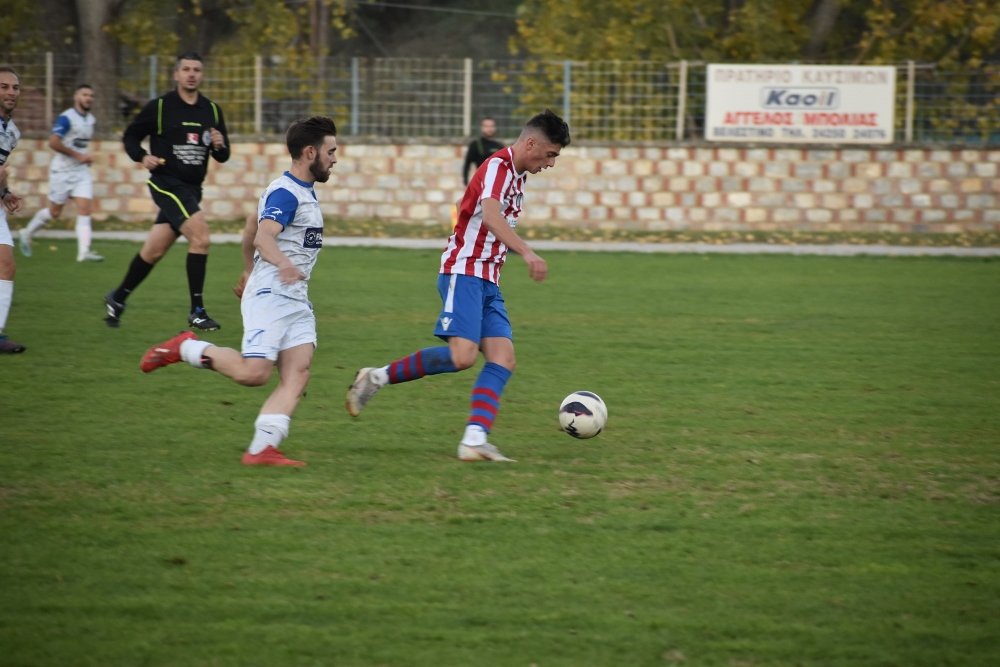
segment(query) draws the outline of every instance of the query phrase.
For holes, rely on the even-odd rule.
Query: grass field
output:
[[[505,269],[504,290],[515,327],[519,361],[491,439],[519,463],[471,466],[454,460],[473,372],[391,387],[376,397],[358,421],[345,415],[342,395],[357,366],[386,362],[427,345],[438,306],[434,283],[437,252],[332,248],[323,252],[311,289],[321,331],[312,380],[284,449],[310,464],[303,470],[247,469],[238,463],[266,389],[239,388],[213,373],[179,365],[145,376],[137,368],[143,349],[183,327],[187,306],[182,249],[175,249],[133,297],[120,331],[103,326],[101,296],[118,281],[137,245],[102,242],[103,265],[77,265],[70,242],[38,242],[33,259],[20,259],[10,333],[30,350],[0,360],[0,654],[1,665],[692,666],[877,665],[1000,665],[1000,260],[641,255],[549,253],[550,281],[532,284],[517,257]],[[212,340],[239,346],[239,303],[227,292],[240,266],[236,246],[219,246],[209,260],[208,311],[224,325]],[[559,399],[576,388],[597,391],[609,403],[609,428],[595,440],[575,441],[556,430]]]

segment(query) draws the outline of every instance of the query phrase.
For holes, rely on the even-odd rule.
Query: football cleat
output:
[[[77,260],[79,262],[100,262],[104,260],[104,256],[91,251],[78,255]]]
[[[280,466],[301,467],[306,466],[306,462],[287,458],[279,449],[269,446],[256,455],[249,452],[244,452],[241,460],[242,464],[247,465]]]
[[[220,329],[221,325],[207,314],[204,308],[198,308],[191,313],[188,319],[188,323],[191,328],[202,331],[215,331]]]
[[[26,346],[11,340],[5,335],[0,334],[0,354],[13,354],[22,353],[26,350]]]
[[[365,367],[358,371],[353,383],[349,387],[346,397],[345,406],[349,414],[356,418],[369,401],[382,386],[376,383],[371,377],[371,371],[376,370],[371,367]]]
[[[462,443],[458,447],[458,457],[461,461],[470,462],[486,461],[493,462],[516,462],[516,460],[509,458],[502,454],[498,448],[491,444],[487,443],[480,445],[470,445]]]
[[[140,368],[144,373],[148,373],[159,368],[181,361],[180,346],[186,340],[196,339],[195,333],[189,331],[185,331],[172,338],[149,348],[142,358]]]
[[[19,235],[19,249],[24,257],[32,257],[32,245],[30,236],[26,234],[25,230],[22,230]]]
[[[109,327],[116,328],[120,327],[121,317],[126,307],[125,302],[118,302],[114,300],[114,290],[106,295],[104,300],[106,307],[106,313],[105,322]]]

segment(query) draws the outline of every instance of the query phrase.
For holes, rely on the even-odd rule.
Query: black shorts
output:
[[[200,203],[202,196],[202,190],[200,186],[196,186],[173,178],[157,177],[147,181],[153,201],[160,209],[154,224],[168,223],[179,236],[181,227],[185,221],[200,210]]]

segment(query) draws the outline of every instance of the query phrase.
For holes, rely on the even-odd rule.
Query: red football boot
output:
[[[141,370],[146,373],[171,364],[181,362],[180,347],[184,341],[198,338],[193,332],[185,331],[168,340],[149,348],[142,358],[140,365]]]
[[[271,446],[267,446],[263,451],[255,455],[245,451],[242,457],[242,464],[247,465],[282,466],[302,467],[307,464],[302,461],[287,458],[280,450]]]

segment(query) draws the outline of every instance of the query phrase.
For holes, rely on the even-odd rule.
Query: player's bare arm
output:
[[[5,165],[0,165],[0,190],[3,194],[2,199],[2,203],[5,209],[10,213],[14,213],[19,210],[22,204],[22,199],[8,190],[7,181],[8,183],[8,172]]]
[[[49,136],[48,145],[54,151],[63,154],[83,164],[91,164],[93,160],[91,155],[79,152],[65,145],[58,135],[53,134]]]
[[[260,221],[254,241],[254,246],[263,260],[272,264],[279,269],[279,278],[283,284],[291,284],[305,279],[305,274],[291,262],[289,258],[278,248],[276,238],[283,228],[280,224],[272,220],[266,219]]]
[[[255,252],[254,243],[258,226],[256,214],[248,215],[241,239],[241,247],[244,264],[244,268],[236,284],[232,289],[237,298],[242,298],[244,288],[246,283],[253,268],[253,259]]]
[[[501,211],[499,200],[489,198],[481,201],[481,205],[483,212],[483,222],[492,234],[511,250],[521,256],[528,265],[529,275],[533,280],[540,282],[544,280],[547,274],[547,263],[531,249],[529,245],[508,224]]]
[[[16,213],[21,207],[23,201],[20,197],[11,192],[7,192],[3,198],[3,205],[9,213]]]

